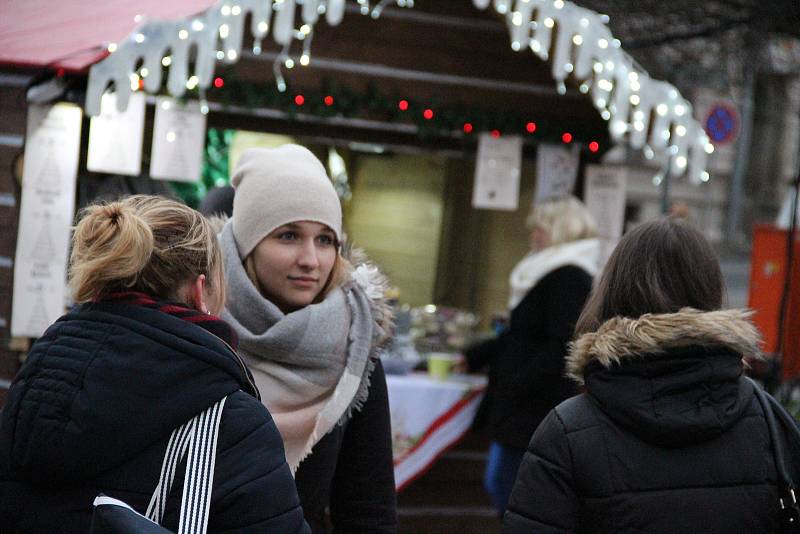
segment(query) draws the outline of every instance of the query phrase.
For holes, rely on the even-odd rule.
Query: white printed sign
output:
[[[615,166],[591,165],[586,167],[585,176],[584,193],[585,205],[597,223],[599,236],[603,246],[603,250],[601,254],[601,266],[607,260],[622,235],[624,223],[626,196],[627,172],[624,167]]]
[[[91,119],[89,136],[87,169],[94,172],[138,176],[141,170],[142,148],[144,130],[145,96],[141,91],[132,94],[126,111],[122,112],[116,111],[116,94],[108,93],[103,95],[101,103],[101,114]]]
[[[173,98],[159,98],[156,105],[151,155],[150,174],[151,178],[189,182],[195,182],[200,180],[206,129],[206,116],[200,112],[200,105],[196,100],[182,104]]]
[[[77,172],[79,156],[82,113],[80,107],[70,104],[60,103],[53,106],[29,106],[28,113],[19,229],[15,262],[11,330],[12,336],[37,337],[64,312],[69,241],[74,210]]]
[[[472,204],[475,208],[507,210],[516,210],[518,205],[522,155],[522,139],[517,136],[505,136],[496,138],[488,134],[481,134],[478,146],[475,179]]]
[[[538,147],[537,160],[537,170],[536,193],[534,199],[534,205],[550,199],[565,197],[572,193],[578,173],[579,153],[575,148],[571,150],[563,146],[542,144]]]

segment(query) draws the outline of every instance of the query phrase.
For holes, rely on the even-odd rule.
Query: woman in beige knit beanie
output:
[[[240,351],[283,438],[287,462],[292,470],[306,518],[314,533],[327,532],[326,523],[332,523],[337,532],[396,532],[396,509],[388,402],[385,378],[379,357],[388,336],[391,312],[383,297],[386,281],[375,267],[363,261],[353,265],[341,256],[342,216],[340,201],[322,164],[309,150],[295,144],[274,148],[256,148],[245,151],[237,163],[231,180],[235,190],[233,215],[220,234],[228,285],[228,304],[222,316],[234,326],[240,339]]]

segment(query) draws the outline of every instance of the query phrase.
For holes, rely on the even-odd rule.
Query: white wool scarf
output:
[[[355,409],[360,409],[368,396],[369,380],[381,347],[378,341],[387,337],[380,320],[381,308],[376,302],[382,297],[385,281],[375,267],[360,265],[345,284],[329,293],[323,302],[286,314],[263,296],[250,280],[239,257],[230,220],[219,235],[227,279],[227,306],[221,316],[235,328],[239,338],[239,351],[251,370],[264,404],[270,412],[283,438],[287,462],[294,474],[302,460],[310,454],[314,445],[338,423],[344,423]]]
[[[599,239],[592,238],[574,241],[550,246],[539,251],[530,253],[517,263],[510,275],[510,285],[511,291],[508,304],[509,310],[513,310],[525,297],[530,290],[545,276],[559,268],[570,265],[576,266],[584,270],[593,278],[598,274],[601,248]]]

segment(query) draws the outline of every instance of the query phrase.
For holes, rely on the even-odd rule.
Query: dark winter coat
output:
[[[325,526],[326,507],[329,506],[331,521],[336,533],[395,533],[397,529],[390,420],[386,381],[381,361],[377,361],[376,366],[370,377],[369,395],[361,410],[354,410],[352,417],[343,425],[337,425],[314,446],[310,455],[300,463],[295,476],[305,516],[314,533],[327,533]]]
[[[509,327],[500,336],[469,349],[466,354],[470,369],[475,371],[489,364],[489,424],[492,439],[506,446],[524,450],[538,425],[555,405],[578,392],[574,383],[564,376],[565,360],[568,343],[574,334],[574,327],[592,286],[592,277],[580,267],[570,265],[556,269],[542,278],[511,312]]]
[[[222,415],[210,509],[209,532],[308,532],[283,449],[282,440],[270,416],[257,397],[257,391],[238,356],[222,340],[197,325],[155,309],[128,304],[102,303],[84,306],[60,319],[35,343],[10,390],[0,425],[0,519],[3,532],[88,532],[94,499],[100,492],[127,502],[140,512],[145,510],[158,480],[168,438],[173,430],[224,396],[228,396]],[[168,502],[163,525],[176,532],[184,467],[179,466]]]
[[[523,459],[504,520],[504,533],[542,532],[643,533],[651,534],[684,532],[725,533],[775,532],[777,515],[776,475],[767,427],[750,382],[743,378],[743,357],[758,355],[758,334],[743,312],[735,310],[704,312],[686,309],[674,314],[646,315],[636,319],[615,318],[602,325],[598,331],[582,336],[574,346],[567,363],[572,375],[585,384],[587,392],[558,405],[539,426]]]

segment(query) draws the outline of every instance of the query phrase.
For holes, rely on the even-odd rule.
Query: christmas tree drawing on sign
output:
[[[33,182],[36,190],[54,193],[60,192],[62,180],[62,173],[57,161],[52,139],[46,139],[43,143],[46,147],[44,160],[40,166]]]
[[[55,260],[55,254],[56,250],[50,226],[47,220],[43,220],[40,226],[38,235],[31,250],[30,257],[34,260],[44,262],[51,262]]]
[[[43,288],[40,286],[35,298],[35,302],[27,322],[27,331],[33,335],[37,336],[42,334],[49,325],[51,321],[49,320],[42,290]]]

